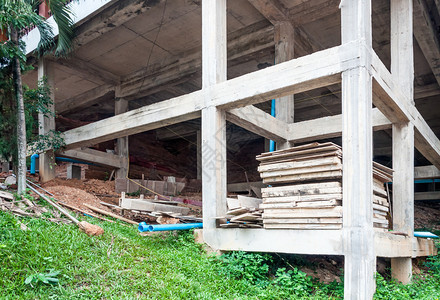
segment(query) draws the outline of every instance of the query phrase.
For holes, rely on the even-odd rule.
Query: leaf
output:
[[[28,276],[25,280],[25,284],[31,284],[31,283],[34,279],[34,275],[32,275]]]

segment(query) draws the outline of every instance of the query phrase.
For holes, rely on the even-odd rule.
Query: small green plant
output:
[[[276,273],[275,278],[272,283],[282,288],[283,294],[289,295],[293,294],[299,296],[312,293],[314,285],[312,278],[305,273],[301,271],[296,267],[292,268],[294,269],[288,271],[284,268],[279,268]]]
[[[250,253],[241,251],[237,251],[222,255],[219,259],[221,263],[222,268],[222,272],[226,275],[233,278],[240,279],[244,279],[251,282],[251,283],[262,284],[264,285],[268,283],[269,269],[269,265],[272,261],[272,257],[268,254],[254,253]]]
[[[55,284],[59,282],[59,279],[55,278],[61,273],[58,271],[56,271],[52,269],[51,269],[46,273],[41,273],[33,274],[29,276],[25,279],[25,284],[34,287],[40,284]]]

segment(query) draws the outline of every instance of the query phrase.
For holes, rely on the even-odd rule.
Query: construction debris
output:
[[[264,210],[263,217],[264,228],[283,229],[342,229],[342,150],[340,146],[330,143],[314,143],[262,154],[256,157],[260,162],[259,170],[263,182],[272,186],[262,189],[263,203],[260,208]],[[377,163],[373,163],[373,221],[375,227],[387,229],[389,225],[389,205],[388,196],[384,183],[392,181],[392,170]]]
[[[41,217],[43,212],[44,213],[49,211],[42,206],[38,205],[32,201],[23,197],[22,196],[21,200],[16,200],[12,194],[4,191],[0,191],[0,210],[4,211],[8,211],[17,216],[36,217]],[[59,222],[59,220],[56,221]]]
[[[68,212],[44,195],[42,194],[33,187],[30,184],[26,183],[26,186],[30,189],[37,194],[52,206],[63,214],[67,217],[83,231],[88,235],[91,236],[102,235],[105,231],[100,227],[96,225],[91,224],[85,221],[81,222],[68,213]]]
[[[83,205],[94,211],[103,215],[106,215],[120,220],[131,224],[138,225],[138,222],[133,221],[120,216],[115,214],[90,205],[86,203],[83,203]]]
[[[164,212],[179,213],[183,215],[188,214],[190,209],[186,207],[177,206],[177,202],[168,201],[169,204],[162,204],[164,203],[153,199],[146,199],[142,197],[140,199],[126,198],[124,193],[122,192],[119,205],[124,209],[137,210],[141,211],[156,212]]]
[[[218,218],[221,223],[220,222],[220,227],[229,228],[262,228],[262,211],[258,206],[262,203],[262,199],[255,198],[238,195],[237,199],[233,198],[227,198],[228,211],[225,216]]]

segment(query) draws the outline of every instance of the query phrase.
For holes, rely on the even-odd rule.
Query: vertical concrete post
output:
[[[120,157],[122,163],[123,163],[124,167],[117,169],[115,175],[115,179],[121,179],[126,178],[128,169],[129,158],[129,151],[128,136],[117,138],[115,150],[116,154]],[[115,115],[127,112],[128,110],[128,100],[121,98],[115,98]]]
[[[294,58],[294,29],[290,22],[282,22],[275,25],[275,31],[274,35],[275,43],[275,64],[277,64],[290,60]],[[287,123],[294,123],[294,95],[289,95],[287,96],[275,99],[275,117]],[[290,147],[290,143],[288,142],[282,143],[284,144],[277,143],[276,147],[278,150],[283,149]]]
[[[375,283],[376,259],[374,247],[373,214],[372,201],[373,189],[372,158],[372,78],[365,66],[342,72],[342,104],[343,124],[342,137],[343,159],[343,246],[345,259],[344,274],[344,299],[372,299],[375,289]],[[368,47],[372,47],[371,24],[371,0],[361,0],[357,1],[342,1],[341,5],[342,29],[342,43],[358,40]],[[360,46],[358,50],[361,57],[367,55]]]
[[[397,231],[407,233],[410,238],[413,238],[414,226],[414,125],[410,122],[399,124],[394,124],[392,129],[393,149],[392,153],[394,174],[393,179],[393,229]],[[414,82],[413,33],[413,0],[390,0],[391,38],[391,73],[394,79],[400,86],[401,91],[405,94],[410,103],[414,104],[413,90]],[[410,282],[412,277],[412,261],[411,257],[391,258],[392,276],[399,281],[406,284]]]
[[[44,58],[40,58],[38,65],[38,80],[40,81],[46,78],[48,86],[50,87],[52,104],[47,108],[53,113],[55,112],[54,101],[55,103],[54,91],[55,93],[54,74],[53,65],[49,61]],[[55,178],[55,156],[53,150],[49,150],[39,155],[39,169],[40,179],[42,182],[46,182]],[[48,134],[51,131],[55,130],[55,120],[54,116],[45,116],[40,112],[38,116],[39,124],[39,134],[42,135]]]
[[[227,191],[226,170],[226,124],[225,111],[218,108],[212,104],[212,100],[209,92],[212,86],[226,80],[227,49],[226,26],[226,0],[202,0],[202,88],[206,93],[205,103],[207,107],[202,110],[202,185],[204,236],[204,240],[212,247],[218,249],[218,241],[213,230],[217,226],[214,217],[226,213],[226,195]]]

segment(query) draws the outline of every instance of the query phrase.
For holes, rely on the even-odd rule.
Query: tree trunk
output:
[[[17,146],[18,150],[17,183],[18,188],[17,192],[20,194],[26,191],[26,187],[26,150],[27,146],[26,137],[26,127],[24,105],[23,93],[22,86],[22,80],[20,64],[18,57],[13,58],[13,77],[15,93],[17,104]],[[19,42],[18,33],[13,27],[11,30],[11,40],[17,48]]]

